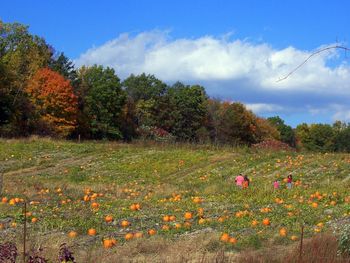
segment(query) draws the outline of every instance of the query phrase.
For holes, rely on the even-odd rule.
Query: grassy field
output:
[[[298,243],[301,225],[305,225],[304,234],[306,238],[327,232],[335,222],[350,218],[350,154],[279,152],[257,151],[246,148],[217,148],[210,146],[178,145],[155,145],[125,144],[106,142],[89,142],[79,143],[41,139],[25,140],[0,140],[0,165],[4,179],[0,207],[0,242],[13,241],[21,248],[24,216],[22,199],[28,202],[27,224],[28,228],[28,246],[33,247],[43,246],[47,256],[53,259],[60,243],[69,243],[79,262],[113,262],[113,256],[118,255],[118,259],[145,261],[165,261],[170,254],[177,260],[199,258],[206,252],[208,263],[212,254],[217,258],[223,250],[232,257],[242,251],[262,249],[277,246],[285,247]],[[237,173],[244,173],[252,180],[249,189],[238,189],[233,182]],[[287,189],[284,180],[290,172],[293,176],[294,184],[292,189]],[[275,179],[280,180],[281,188],[275,191],[271,185]],[[103,239],[106,246],[111,245],[110,249],[103,248]]]

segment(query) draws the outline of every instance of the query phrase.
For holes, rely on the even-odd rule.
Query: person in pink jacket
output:
[[[244,178],[242,174],[240,174],[235,178],[235,182],[238,187],[242,188],[243,182],[244,182]]]

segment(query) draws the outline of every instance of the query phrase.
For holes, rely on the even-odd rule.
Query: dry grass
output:
[[[303,245],[302,254],[300,258],[300,249],[299,244],[288,247],[278,246],[280,247],[272,247],[258,251],[247,251],[240,253],[237,259],[237,262],[246,263],[281,263],[279,262],[288,263],[346,263],[350,262],[350,257],[342,256],[337,256],[338,243],[336,238],[333,234],[325,233],[306,240]]]

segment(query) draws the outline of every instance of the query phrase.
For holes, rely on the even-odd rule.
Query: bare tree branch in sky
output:
[[[332,49],[342,49],[346,51],[350,51],[350,48],[348,48],[344,46],[338,45],[334,45],[336,46],[331,46],[324,48],[321,49],[314,52],[310,55],[300,64],[286,75],[283,77],[279,78],[276,82],[278,82],[282,81],[286,79],[294,73],[305,64],[314,56],[325,51]]]

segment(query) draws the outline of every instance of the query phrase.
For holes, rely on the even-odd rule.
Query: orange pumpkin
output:
[[[119,224],[123,227],[128,227],[130,224],[130,222],[126,220],[121,221],[121,224]]]
[[[279,230],[279,234],[281,237],[285,237],[287,235],[287,231],[286,228],[282,228]]]
[[[149,229],[148,232],[149,235],[151,236],[156,234],[156,230],[154,229]]]
[[[88,232],[87,232],[89,236],[95,236],[97,232],[96,229],[92,228],[88,229]]]
[[[262,224],[266,226],[270,225],[270,220],[268,218],[264,218],[266,219],[263,219],[262,223],[264,223]]]
[[[169,225],[163,225],[162,228],[162,230],[167,231],[170,229]]]
[[[176,223],[175,226],[176,229],[179,229],[183,226],[179,223]]]
[[[105,218],[105,222],[109,223],[113,221],[113,217],[111,215],[107,215]]]
[[[230,237],[228,233],[223,233],[220,238],[220,241],[227,242],[229,241]]]
[[[127,241],[132,239],[134,236],[132,233],[129,233],[125,234],[125,240],[127,240]]]
[[[251,224],[252,226],[256,226],[260,223],[256,220],[253,220]]]
[[[202,202],[202,199],[199,197],[194,197],[193,200],[194,203],[198,204]]]
[[[3,197],[1,201],[3,203],[7,203],[8,202],[8,198],[7,197]]]
[[[77,236],[77,232],[75,231],[70,231],[68,234],[69,237],[71,238],[75,238]]]
[[[317,208],[318,207],[318,203],[314,202],[310,205],[314,208]]]
[[[289,238],[293,241],[299,240],[298,239],[298,237],[294,235],[293,235]]]
[[[31,220],[32,223],[35,223],[39,220],[35,217],[33,217]]]
[[[106,248],[110,248],[114,246],[114,243],[112,239],[104,239],[103,242],[103,247]]]
[[[163,221],[165,222],[169,222],[170,221],[170,217],[168,215],[164,215],[166,216],[163,216]]]
[[[193,219],[192,218],[192,213],[191,212],[187,212],[184,214],[184,218],[187,220]]]
[[[200,218],[198,221],[198,224],[203,224],[207,221],[203,218]]]
[[[134,235],[135,238],[142,238],[143,237],[143,233],[141,232],[136,232]]]
[[[99,208],[99,204],[97,202],[93,202],[91,205],[92,208],[94,209],[98,209]]]
[[[228,242],[234,245],[235,244],[237,243],[237,239],[233,237],[229,238]]]

